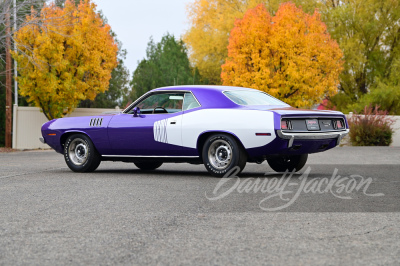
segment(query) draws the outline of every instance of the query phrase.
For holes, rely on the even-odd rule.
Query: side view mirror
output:
[[[140,116],[140,108],[138,107],[134,107],[133,110],[133,117],[137,117]]]

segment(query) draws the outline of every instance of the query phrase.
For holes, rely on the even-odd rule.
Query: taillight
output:
[[[291,122],[287,120],[281,120],[281,129],[286,130],[290,130],[291,128]]]
[[[335,119],[334,124],[335,129],[343,129],[345,128],[344,124],[342,120],[336,120]]]
[[[287,121],[281,121],[281,129],[288,129],[288,126]]]

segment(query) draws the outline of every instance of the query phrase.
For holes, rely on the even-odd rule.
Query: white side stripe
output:
[[[167,132],[167,130],[166,129],[168,120],[167,119],[163,119],[155,122],[153,128],[153,132],[155,141],[166,143],[168,143]]]

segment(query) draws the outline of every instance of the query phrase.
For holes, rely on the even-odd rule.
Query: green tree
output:
[[[392,90],[397,91],[399,87],[395,78],[400,75],[400,69],[394,65],[400,60],[400,2],[396,0],[349,0],[343,1],[333,0],[331,1],[322,1],[319,7],[332,37],[338,41],[339,45],[344,52],[344,70],[340,77],[340,93],[332,98],[332,102],[339,110],[350,111],[355,107],[359,111],[363,110],[365,105],[380,103],[382,109],[390,108],[390,106],[384,107],[385,103],[390,102],[393,93],[386,93]]]
[[[177,41],[173,35],[166,34],[159,43],[155,43],[151,37],[146,52],[146,58],[140,61],[135,71],[134,71],[131,83],[132,90],[128,97],[130,101],[135,100],[143,94],[150,90],[158,87],[178,85],[201,84],[207,83],[207,81],[202,80],[198,71],[190,66],[186,47],[182,40]]]
[[[346,111],[354,111],[361,114],[365,107],[366,106],[377,107],[382,110],[386,110],[390,114],[400,114],[400,77],[398,73],[400,73],[400,60],[396,60],[392,67],[391,75],[387,78],[382,79],[376,78],[375,83],[367,94],[362,95],[360,99],[357,102],[348,104],[344,109]]]

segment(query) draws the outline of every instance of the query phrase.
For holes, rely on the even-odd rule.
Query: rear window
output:
[[[242,90],[244,91],[227,91],[223,92],[225,96],[227,96],[230,100],[239,105],[283,105],[287,106],[287,104],[267,94],[260,91]]]

